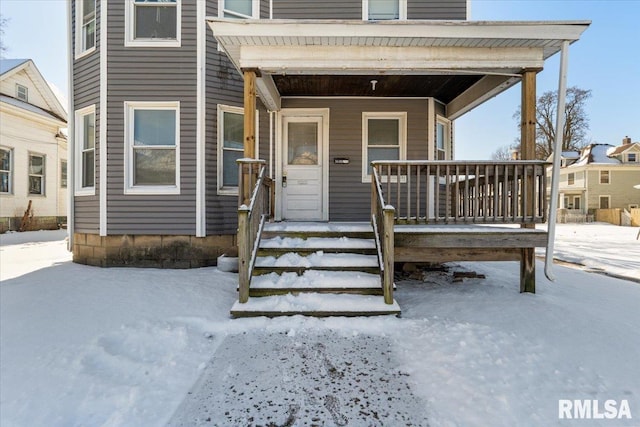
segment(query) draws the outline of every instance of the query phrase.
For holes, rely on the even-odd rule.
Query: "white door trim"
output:
[[[323,190],[322,199],[322,221],[328,221],[329,217],[329,147],[329,108],[282,108],[276,115],[276,132],[275,157],[275,198],[276,202],[275,207],[275,218],[277,221],[282,220],[282,202],[283,198],[282,189],[283,141],[283,119],[286,117],[322,117],[322,186]]]

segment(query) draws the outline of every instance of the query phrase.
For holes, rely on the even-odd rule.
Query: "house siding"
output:
[[[309,0],[273,0],[273,7],[274,19],[362,19],[362,0],[325,1]],[[407,19],[427,19],[460,20],[466,19],[466,0],[407,0]]]
[[[632,187],[638,183],[638,178],[640,175],[640,167],[615,167],[603,167],[596,170],[590,170],[586,172],[588,176],[588,184],[587,195],[588,209],[598,209],[600,196],[610,196],[610,204],[609,208],[615,208],[628,209],[628,204],[640,204],[640,192]],[[600,184],[599,175],[600,170],[610,170],[610,184]]]
[[[362,112],[407,112],[407,159],[414,160],[428,158],[427,132],[428,101],[424,99],[405,100],[395,99],[383,99],[373,100],[369,98],[355,99],[285,99],[283,101],[283,108],[329,108],[329,157],[327,161],[329,169],[329,221],[368,221],[370,214],[370,183],[362,183]],[[349,164],[333,164],[333,157],[345,157],[351,159]]]
[[[186,235],[195,234],[196,138],[196,21],[196,0],[181,2],[181,47],[169,48],[125,47],[125,12],[126,2],[109,2],[108,63],[107,89],[108,151],[107,192],[107,234],[147,234]],[[138,102],[143,101],[180,101],[180,195],[124,195],[125,134],[124,129],[125,116],[124,101]]]
[[[101,10],[101,1],[96,1],[96,50],[78,59],[74,59],[73,70],[74,75],[73,88],[74,109],[78,110],[95,104],[96,122],[95,149],[95,195],[89,196],[74,197],[74,231],[81,233],[99,233],[99,209],[100,149],[101,142],[99,130],[101,125],[100,120],[100,54],[101,44],[100,40],[101,28],[100,18]],[[71,24],[73,29],[72,46],[75,53],[75,11],[76,1],[71,1],[72,15]],[[75,113],[69,111],[70,115]]]

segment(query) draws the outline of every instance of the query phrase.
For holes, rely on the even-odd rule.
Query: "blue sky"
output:
[[[586,108],[590,121],[589,137],[593,142],[619,144],[625,135],[631,136],[634,141],[640,141],[640,39],[638,31],[640,16],[640,0],[471,0],[471,20],[592,20],[592,24],[579,41],[571,46],[569,57],[568,85],[593,90]],[[66,0],[1,0],[0,13],[10,20],[5,30],[4,40],[9,49],[6,56],[10,58],[32,58],[47,80],[63,91],[67,91],[67,71]],[[456,159],[487,159],[497,147],[511,144],[518,135],[517,123],[512,117],[520,102],[520,91],[518,85],[465,115],[456,122]],[[547,61],[544,71],[538,75],[538,94],[558,88],[559,54]]]

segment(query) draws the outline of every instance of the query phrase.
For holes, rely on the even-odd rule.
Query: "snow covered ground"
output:
[[[446,271],[429,272],[424,280],[399,280],[395,296],[403,310],[402,317],[313,319],[303,317],[229,320],[228,312],[236,298],[237,275],[208,268],[191,270],[103,269],[73,264],[60,231],[0,235],[0,426],[139,426],[194,425],[196,412],[192,396],[203,390],[210,391],[213,417],[199,419],[205,425],[329,425],[396,425],[394,415],[413,421],[414,425],[447,426],[640,426],[640,284],[556,265],[557,282],[546,282],[539,262],[537,295],[519,294],[517,263],[458,263]],[[634,239],[639,229],[592,224],[558,226],[558,254],[566,260],[636,278],[640,270],[640,243]],[[628,403],[633,419],[558,420],[559,399],[585,399]],[[487,277],[452,283],[452,272],[471,270]],[[383,372],[362,388],[353,386],[362,373]],[[405,396],[401,403],[394,396]]]

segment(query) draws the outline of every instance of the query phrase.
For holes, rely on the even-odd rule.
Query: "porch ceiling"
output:
[[[378,75],[365,75],[274,75],[273,80],[281,96],[359,96],[392,97],[434,97],[444,103],[450,102],[480,80],[484,76],[478,75]],[[371,80],[376,80],[375,91],[372,86]]]
[[[519,81],[519,74],[528,69],[542,69],[545,60],[560,50],[564,41],[575,42],[590,23],[586,21],[540,22],[423,21],[252,20],[240,20],[220,18],[206,18],[215,38],[239,71],[253,69],[258,71],[257,88],[260,96],[271,109],[280,109],[280,96],[433,96],[446,104],[448,117],[456,118]],[[377,80],[376,91],[371,90],[370,80]]]

